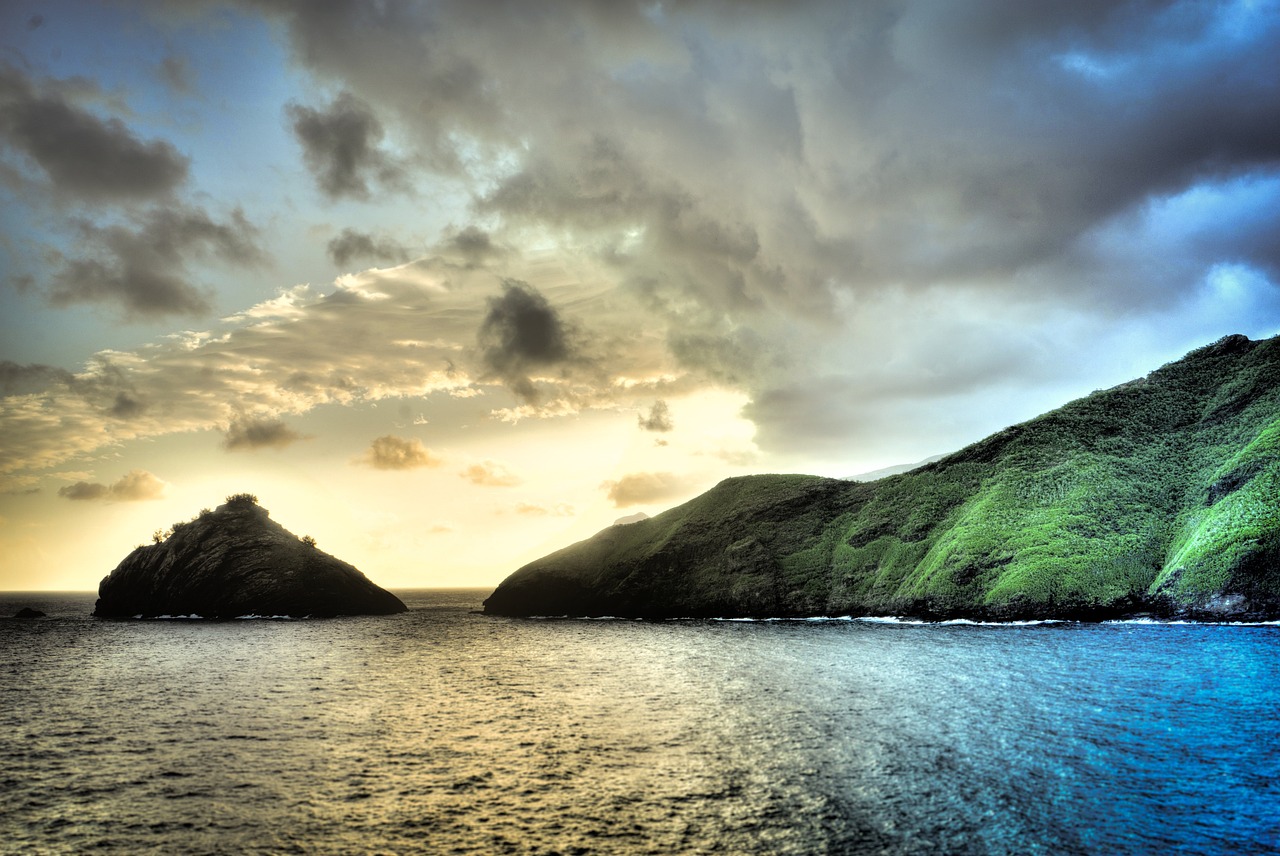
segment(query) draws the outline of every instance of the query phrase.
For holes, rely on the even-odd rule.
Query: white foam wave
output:
[[[1137,618],[1107,620],[1101,623],[1108,625],[1146,625],[1169,626],[1280,626],[1280,620],[1250,621],[1235,621],[1229,620],[1205,621],[1181,619],[1159,619],[1147,617],[1136,617]]]
[[[962,618],[934,621],[894,616],[864,616],[852,620],[865,623],[905,625],[916,626],[969,626],[992,627],[1019,627],[1068,623],[1061,619],[1044,619],[997,621],[985,621]]]
[[[965,618],[935,621],[897,616],[844,616],[784,617],[750,618],[737,617],[708,619],[716,622],[757,623],[784,622],[799,623],[839,623],[856,622],[860,623],[917,626],[959,626],[1014,627],[1067,623],[1061,619],[1022,620],[997,622],[993,621],[979,621]]]
[[[684,616],[664,620],[679,622],[710,621],[720,623],[811,623],[822,624],[850,622],[904,626],[964,626],[1006,628],[1066,624],[1088,624],[1092,622],[1053,618],[1001,621],[986,621],[963,618],[936,621],[900,616],[845,616],[776,617],[726,617],[700,618]],[[1104,620],[1101,625],[1142,625],[1265,626],[1280,626],[1280,620],[1258,621],[1196,621],[1181,619],[1164,620],[1147,617]],[[645,621],[646,619],[621,616],[595,616],[545,615],[528,617],[535,620],[572,621]],[[289,619],[289,616],[241,616],[241,618],[268,618]]]

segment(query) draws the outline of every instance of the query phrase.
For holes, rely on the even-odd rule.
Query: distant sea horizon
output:
[[[1051,618],[1037,618],[996,621],[961,618],[934,620],[905,615],[865,614],[758,617],[725,616],[721,617],[691,616],[676,616],[655,619],[618,616],[582,616],[561,614],[530,616],[521,620],[689,622],[846,622],[887,623],[908,625],[1013,627],[1052,624],[1115,624],[1186,625],[1257,627],[1280,626],[1280,618],[1257,620],[1162,618],[1139,614],[1133,616],[1098,620]],[[0,590],[0,619],[11,617],[10,602],[18,609],[24,606],[39,607],[32,600],[44,596],[80,596],[97,598],[97,591],[81,589],[53,590],[25,590]],[[434,586],[388,587],[388,591],[401,596],[434,592],[491,594],[497,586]],[[325,620],[325,617],[255,616],[238,617],[289,620]],[[162,621],[168,618],[205,618],[198,616],[157,616],[140,619],[146,621]],[[484,597],[476,605],[476,612],[482,611]],[[136,619],[107,619],[127,621]]]

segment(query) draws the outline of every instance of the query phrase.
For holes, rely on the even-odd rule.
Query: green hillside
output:
[[[1083,398],[913,471],[866,484],[798,475],[732,478],[686,504],[639,523],[617,526],[529,564],[506,579],[485,603],[485,612],[508,615],[731,616],[898,615],[1003,619],[1038,617],[1100,618],[1140,613],[1208,618],[1280,617],[1280,337],[1258,342],[1232,335],[1137,380]]]

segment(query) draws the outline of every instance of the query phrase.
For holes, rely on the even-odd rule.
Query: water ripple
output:
[[[1280,629],[1267,627],[1042,624],[1029,626],[907,625],[847,620],[772,622],[515,621],[470,614],[485,592],[409,592],[405,615],[314,621],[96,621],[87,617],[92,598],[36,599],[50,619],[0,622],[0,817],[4,820],[0,851],[61,853],[171,853],[742,854],[1280,852]],[[0,601],[0,614],[11,614],[32,597]]]

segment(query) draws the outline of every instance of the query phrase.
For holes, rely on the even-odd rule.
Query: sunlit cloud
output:
[[[690,479],[670,472],[640,472],[625,475],[619,479],[604,482],[600,487],[606,491],[609,500],[618,508],[644,504],[666,502],[689,494],[694,486]]]
[[[576,513],[574,506],[567,503],[546,504],[522,502],[516,505],[515,510],[517,514],[534,517],[543,517],[547,516],[558,517],[573,517]]]
[[[503,464],[489,460],[467,466],[459,475],[474,485],[490,487],[514,487],[522,484],[522,479],[513,473]]]
[[[429,451],[418,438],[403,438],[392,435],[386,435],[373,440],[370,447],[363,456],[357,459],[358,463],[380,470],[406,470],[438,467],[443,465],[443,459]]]
[[[82,501],[134,502],[162,499],[168,488],[168,484],[145,470],[136,469],[128,472],[114,483],[106,484],[81,481],[59,488],[58,496],[68,499]]]

